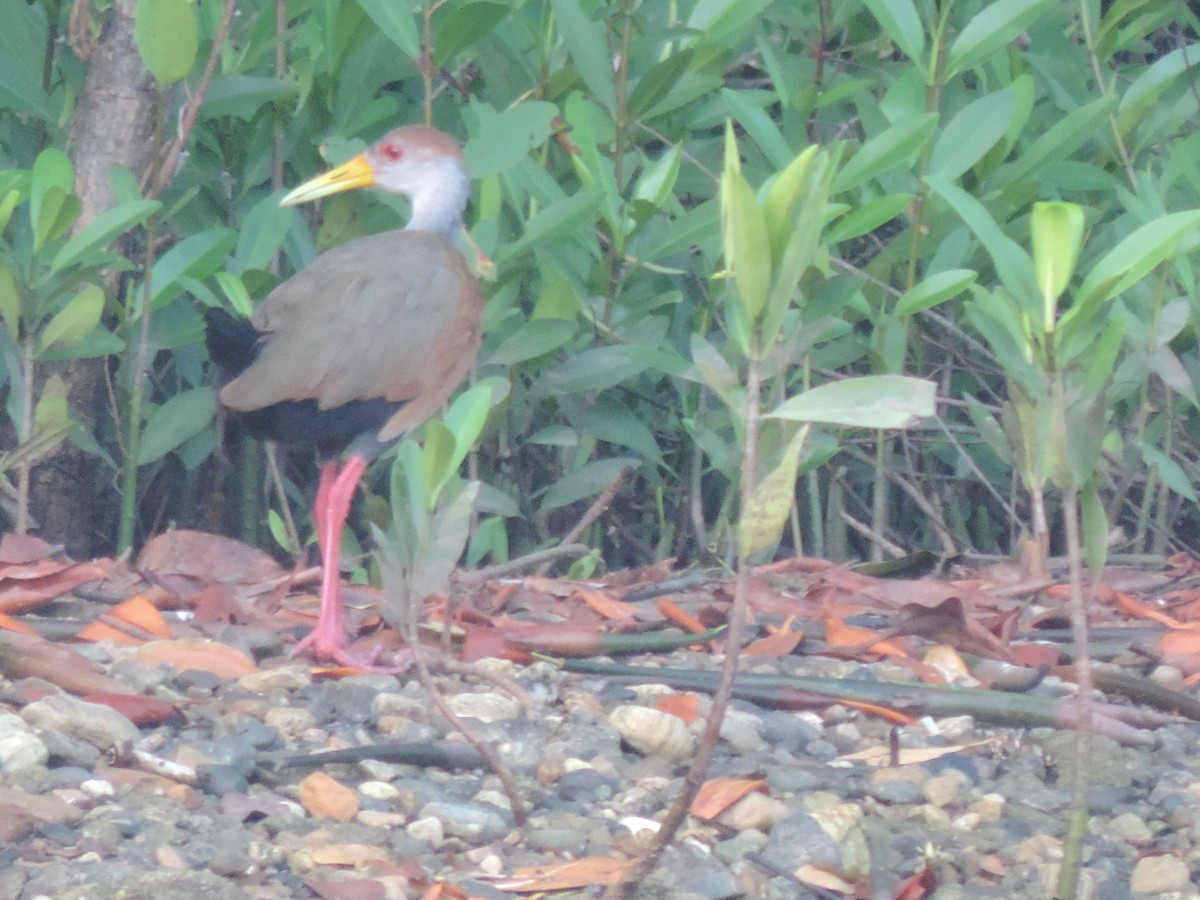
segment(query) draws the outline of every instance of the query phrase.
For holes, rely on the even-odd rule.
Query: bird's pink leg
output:
[[[336,661],[344,665],[363,665],[346,654],[347,638],[345,627],[340,572],[340,543],[342,532],[356,488],[367,466],[366,460],[358,456],[352,456],[343,463],[331,462],[322,465],[314,506],[314,524],[322,558],[322,581],[320,613],[314,630],[294,647],[293,655],[309,648],[317,658]]]

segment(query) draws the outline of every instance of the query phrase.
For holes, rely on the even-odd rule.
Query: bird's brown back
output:
[[[473,364],[480,344],[483,301],[480,287],[461,253],[442,235],[413,231],[392,231],[353,240],[324,253],[300,273],[277,287],[258,307],[251,322],[263,335],[263,345],[255,362],[221,391],[221,401],[228,407],[246,412],[289,400],[315,399],[323,410],[354,401],[381,398],[406,404],[379,430],[379,440],[391,440],[427,418],[443,404]]]

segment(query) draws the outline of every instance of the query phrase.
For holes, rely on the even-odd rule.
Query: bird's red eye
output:
[[[386,142],[380,146],[380,154],[390,162],[397,162],[404,156],[404,150],[399,144],[392,142]]]

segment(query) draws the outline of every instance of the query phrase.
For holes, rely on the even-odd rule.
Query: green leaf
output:
[[[435,32],[433,55],[436,64],[445,65],[456,53],[473,48],[501,22],[513,9],[512,4],[483,0],[453,6],[441,19],[435,21]]]
[[[227,73],[215,75],[208,91],[205,95],[202,110],[204,117],[209,119],[227,116],[248,121],[260,113],[267,105],[293,99],[299,94],[298,85],[292,82],[269,76]]]
[[[290,542],[285,524],[283,519],[275,509],[271,508],[267,512],[268,520],[268,527],[271,534],[277,545],[284,550],[291,550]]]
[[[797,228],[796,210],[804,192],[812,188],[810,175],[818,148],[812,145],[795,157],[769,184],[763,204],[763,213],[768,232],[773,260],[778,264],[789,241]]]
[[[910,0],[864,0],[864,4],[890,38],[912,62],[920,62],[923,54],[926,30],[914,5]]]
[[[280,207],[278,195],[269,195],[260,199],[247,213],[238,232],[237,243],[231,268],[238,273],[251,269],[267,269],[279,251],[296,215],[293,210]]]
[[[504,341],[487,358],[488,363],[495,365],[512,366],[543,356],[565,345],[578,332],[578,325],[574,320],[556,319],[536,319],[526,323],[516,332]]]
[[[740,386],[737,375],[727,359],[710,343],[698,334],[691,334],[691,355],[696,373],[702,382],[712,390],[730,411],[740,415],[741,405],[733,399]]]
[[[1046,333],[1052,332],[1055,324],[1057,300],[1067,288],[1073,275],[1082,245],[1084,225],[1083,207],[1068,202],[1040,202],[1033,205],[1030,222],[1032,251],[1035,274],[1044,307],[1043,328]]]
[[[35,407],[34,424],[37,430],[55,431],[67,428],[71,425],[67,385],[61,376],[54,375],[47,378]]]
[[[586,426],[588,439],[607,443],[630,450],[638,454],[647,462],[655,466],[664,466],[662,452],[644,416],[640,416],[627,406],[608,397],[598,399],[587,415]]]
[[[936,130],[938,119],[937,113],[926,113],[906,118],[865,142],[844,166],[834,179],[832,190],[835,195],[850,190],[894,167],[903,168]]]
[[[565,46],[577,73],[591,93],[592,98],[613,115],[616,110],[616,95],[613,78],[613,69],[609,53],[607,34],[604,24],[590,19],[583,5],[573,0],[550,0],[557,22],[557,31]]]
[[[1189,210],[1162,216],[1140,227],[1124,239],[1093,266],[1075,295],[1075,305],[1063,315],[1063,321],[1073,318],[1086,317],[1092,308],[1126,289],[1174,253],[1180,241],[1200,227],[1200,210]]]
[[[979,64],[991,54],[1005,47],[1015,39],[1043,13],[1052,6],[1055,0],[1004,0],[1004,2],[987,3],[962,30],[952,44],[948,56],[944,78],[949,79],[962,70]]]
[[[39,361],[46,362],[65,360],[75,360],[97,358],[117,355],[125,350],[125,341],[105,328],[100,327],[94,329],[77,342],[69,345],[60,344],[41,352],[38,356]]]
[[[701,33],[703,41],[724,46],[729,45],[736,31],[756,28],[760,15],[774,0],[698,0],[693,9],[687,23],[687,28]]]
[[[191,71],[197,55],[199,44],[199,26],[197,12],[192,0],[138,0],[135,13],[135,41],[145,67],[162,87],[182,79]]]
[[[481,122],[479,132],[464,146],[464,157],[472,177],[477,178],[506,171],[527,157],[529,151],[543,145],[553,133],[553,121],[558,114],[557,106],[548,102],[531,100],[523,102],[496,114],[479,106]]]
[[[1147,466],[1156,470],[1163,483],[1170,490],[1194,504],[1200,501],[1189,476],[1176,461],[1151,444],[1143,442],[1141,446],[1143,459]]]
[[[39,154],[33,166],[30,189],[30,215],[35,237],[34,250],[38,249],[50,240],[66,231],[78,213],[80,203],[71,194],[74,171],[69,156],[55,148],[48,148]]]
[[[156,262],[152,271],[152,305],[157,308],[180,294],[185,289],[181,281],[185,276],[198,279],[206,278],[221,268],[227,255],[234,248],[238,234],[231,229],[216,228],[194,234],[184,239],[172,247]]]
[[[728,105],[732,117],[763,152],[772,166],[776,168],[785,168],[793,159],[795,154],[769,113],[745,92],[723,89],[720,94]],[[771,102],[773,98],[765,97],[766,102]]]
[[[1004,286],[1023,306],[1035,304],[1036,290],[1032,278],[1032,260],[1022,247],[1006,235],[985,206],[976,198],[957,185],[939,177],[930,175],[926,180],[927,186],[945,200],[963,220],[981,242],[987,251]]]
[[[977,164],[1005,135],[1016,113],[1016,95],[1014,91],[1005,89],[979,98],[969,104],[950,120],[935,142],[931,154],[929,172],[953,181]]]
[[[218,271],[213,275],[233,310],[239,315],[248,319],[253,314],[254,308],[245,284],[241,278],[226,271]]]
[[[431,419],[425,424],[422,448],[423,465],[422,469],[423,479],[428,498],[428,508],[431,512],[438,502],[440,490],[455,472],[455,468],[450,464],[455,448],[455,437],[443,422],[437,419]]]
[[[990,410],[975,397],[970,395],[965,395],[964,399],[971,419],[978,433],[1000,460],[1011,466],[1013,462],[1012,447],[1002,427]]]
[[[1022,150],[1013,162],[1001,167],[988,180],[988,185],[1006,186],[1027,178],[1039,178],[1043,169],[1051,163],[1068,158],[1077,148],[1094,139],[1098,129],[1103,127],[1116,101],[1115,96],[1102,97],[1071,111],[1052,125],[1031,144]]]
[[[632,344],[598,346],[568,357],[559,365],[543,372],[538,385],[539,390],[551,395],[603,390],[626,381],[641,373],[658,368],[662,371],[666,363],[663,350]]]
[[[214,417],[216,406],[216,396],[210,388],[202,387],[177,393],[149,415],[142,432],[136,464],[142,466],[158,461],[207,428]]]
[[[1117,124],[1122,135],[1127,135],[1155,106],[1155,102],[1177,77],[1193,70],[1193,61],[1200,52],[1200,44],[1194,43],[1167,53],[1141,72],[1122,93],[1117,112]]]
[[[672,146],[656,160],[649,163],[644,169],[635,189],[634,199],[647,201],[657,208],[661,208],[670,196],[679,173],[682,157],[682,145],[677,144]]]
[[[488,380],[473,385],[457,397],[448,409],[443,421],[454,442],[446,464],[451,471],[456,471],[481,434],[494,401],[493,396],[493,386]],[[435,485],[435,489],[440,489],[444,483],[444,479]]]
[[[664,99],[676,85],[687,71],[694,54],[692,48],[686,48],[669,55],[655,64],[652,68],[639,78],[630,95],[626,105],[627,115],[632,119],[636,119]]]
[[[0,190],[0,231],[1,235],[7,227],[13,212],[21,199],[21,193],[17,190],[12,190],[4,191]]]
[[[496,254],[496,262],[500,264],[507,259],[516,257],[544,241],[552,234],[558,236],[571,233],[588,221],[593,220],[603,201],[599,191],[588,190],[557,200],[544,208],[525,223],[525,231],[518,240],[504,246],[503,251]]]
[[[778,465],[759,482],[741,513],[737,528],[739,555],[744,559],[775,546],[782,534],[795,500],[795,485],[801,450],[810,430],[807,424],[799,428],[787,446]]]
[[[897,375],[881,375],[851,378],[818,386],[788,399],[765,417],[807,422],[817,422],[841,426],[880,429],[907,428],[918,420],[935,415],[935,384],[927,380]]]
[[[61,99],[47,94],[43,88],[44,64],[43,58],[49,33],[46,6],[40,3],[29,3],[24,0],[0,0],[0,21],[5,25],[0,31],[0,58],[5,61],[0,67],[0,107],[23,119],[30,114],[47,123],[54,124],[60,120]]]
[[[55,346],[68,347],[76,344],[97,327],[103,312],[105,300],[103,291],[99,286],[89,284],[83,287],[77,295],[46,324],[39,336],[39,354]]]
[[[832,225],[827,235],[827,239],[830,244],[837,244],[866,234],[905,213],[915,196],[910,193],[897,193],[875,198],[864,205],[853,207],[849,213]]]
[[[421,50],[421,40],[415,16],[416,8],[415,0],[358,0],[359,4],[383,34],[397,46],[407,56],[413,59],[419,58]]]
[[[952,269],[929,276],[904,293],[898,300],[894,309],[894,314],[899,317],[906,317],[935,306],[961,293],[974,283],[978,274],[972,270]]]
[[[11,267],[6,263],[0,261],[0,320],[7,328],[10,334],[15,337],[21,333],[20,327],[21,317],[21,301],[15,277]]]
[[[102,213],[82,229],[61,248],[51,264],[51,272],[58,272],[79,261],[93,250],[105,248],[118,236],[144,221],[162,206],[158,201],[142,200],[121,204]]]
[[[741,174],[737,147],[731,122],[726,122],[726,161],[721,183],[722,221],[726,275],[731,276],[741,299],[746,318],[751,326],[758,318],[765,304],[771,280],[770,246],[765,218],[753,191]]]
[[[422,551],[413,568],[409,593],[410,602],[421,602],[436,592],[446,590],[451,575],[466,545],[471,529],[472,511],[481,486],[477,480],[465,484],[452,500],[441,509],[436,511],[430,524],[430,537],[422,546]]]

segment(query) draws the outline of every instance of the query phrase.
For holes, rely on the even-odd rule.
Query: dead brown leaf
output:
[[[41,538],[27,534],[21,535],[9,532],[0,536],[0,564],[7,565],[21,565],[31,563],[43,558],[50,556],[53,551],[53,546]]]
[[[207,583],[218,582],[223,583],[260,584],[284,577],[285,572],[274,559],[262,551],[230,538],[190,529],[178,529],[157,536],[148,541],[138,559],[138,569],[182,594],[188,594]],[[183,584],[175,584],[180,578],[185,580]]]
[[[65,595],[84,584],[106,578],[111,571],[112,561],[107,558],[85,563],[65,563],[48,559],[43,559],[32,563],[0,567],[0,612],[14,613],[34,608],[48,601]]]
[[[0,632],[0,672],[12,679],[31,677],[41,678],[71,693],[79,695],[90,693],[127,693],[125,686],[103,674],[98,666],[71,648],[36,636],[9,632]]]

